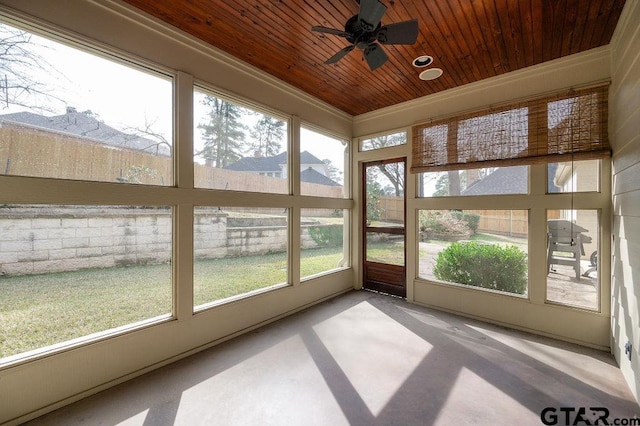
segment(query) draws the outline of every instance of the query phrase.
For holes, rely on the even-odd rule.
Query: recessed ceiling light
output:
[[[439,77],[443,74],[443,70],[439,68],[431,68],[420,73],[419,78],[422,80],[431,80],[435,79]]]
[[[413,60],[413,66],[418,67],[425,67],[433,63],[433,57],[428,55],[424,55],[418,57]]]

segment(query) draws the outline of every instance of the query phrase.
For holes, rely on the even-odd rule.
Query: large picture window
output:
[[[428,280],[479,287],[527,296],[529,214],[534,215],[536,224],[543,209],[546,213],[546,301],[596,311],[600,306],[600,287],[597,258],[601,227],[597,212],[606,207],[606,197],[602,198],[602,169],[610,154],[607,129],[608,84],[572,89],[536,99],[527,99],[412,126],[412,172],[418,174],[418,197],[430,197],[439,210],[419,210],[419,277]],[[479,205],[485,208],[498,203],[503,210],[458,210],[457,205],[470,206],[464,196],[476,196]],[[487,272],[508,271],[514,278],[484,278]],[[541,234],[537,234],[533,244],[541,251]],[[516,259],[525,267],[523,272],[511,261]],[[532,286],[543,286],[543,280],[537,280]],[[530,265],[538,272],[544,265]],[[518,196],[536,193],[536,198]],[[499,200],[494,195],[506,195]],[[558,206],[570,207],[559,211]]]
[[[255,293],[279,285],[286,285],[288,280],[288,211],[284,209],[213,207],[199,207],[195,209],[194,224],[194,309],[202,309],[222,300]]]
[[[419,274],[421,278],[521,295],[527,295],[528,256],[528,210],[420,210],[418,214],[419,222]]]
[[[199,188],[288,194],[289,190],[289,161],[288,154],[289,126],[288,121],[243,106],[201,89],[195,89],[194,94],[194,185]]]
[[[3,15],[11,24],[0,23],[0,106],[0,367],[11,366],[45,356],[62,356],[69,349],[82,353],[96,342],[117,347],[129,338],[121,335],[134,331],[144,334],[143,328],[163,329],[166,322],[187,319],[196,312],[240,299],[258,298],[265,292],[299,285],[303,279],[307,288],[318,282],[345,287],[325,275],[338,275],[350,266],[347,252],[349,207],[348,136],[337,138],[315,131],[326,119],[304,128],[295,120],[301,139],[292,150],[290,114],[212,89],[197,76],[156,65],[148,60],[74,34],[72,30],[57,34],[54,24],[43,29],[25,20]]]
[[[547,245],[547,300],[552,302],[595,310],[599,308],[598,297],[599,291],[598,257],[599,237],[598,210],[576,210],[547,210],[547,217],[548,238]]]
[[[333,198],[342,198],[346,197],[344,182],[345,163],[347,145],[345,141],[324,135],[308,128],[301,127],[300,156],[300,171],[301,195],[319,196]]]
[[[344,244],[346,215],[344,209],[301,209],[301,278],[305,279],[311,276],[337,269],[348,265]]]
[[[0,173],[8,175],[169,186],[173,184],[173,161],[172,80],[165,75],[123,64],[104,55],[100,56],[0,23],[0,38],[4,40],[2,59],[3,88],[0,92],[0,102],[3,106],[0,116]]]
[[[111,206],[6,205],[0,208],[0,327],[2,334],[0,341],[0,359],[39,349],[57,347],[113,332],[144,322],[172,316],[171,260],[172,256],[172,213],[169,207]]]

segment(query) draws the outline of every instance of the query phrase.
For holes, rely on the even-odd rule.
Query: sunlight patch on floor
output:
[[[432,348],[430,344],[367,302],[363,302],[313,327],[317,334],[374,416],[379,414],[420,364]],[[336,328],[341,329],[339,333],[333,333]],[[384,358],[378,355],[384,353]]]
[[[179,409],[175,420],[177,424],[297,424],[304,418],[331,418],[331,424],[344,426],[348,423],[317,365],[309,352],[305,343],[299,334],[273,345],[251,357],[230,367],[184,391],[180,407],[191,407],[188,411]]]
[[[446,401],[434,425],[495,424],[500,424],[500,419],[514,418],[514,413],[518,413],[522,424],[540,424],[539,414],[530,412],[523,405],[495,386],[466,368],[462,368],[459,373]],[[486,401],[494,401],[495,403],[489,405]],[[457,409],[457,407],[465,407],[464,410]]]

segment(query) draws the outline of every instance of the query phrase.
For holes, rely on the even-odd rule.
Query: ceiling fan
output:
[[[336,35],[345,38],[351,45],[344,48],[328,59],[324,64],[335,64],[348,53],[356,48],[363,51],[364,59],[372,71],[383,65],[388,59],[387,55],[379,44],[391,44],[410,45],[416,42],[419,30],[417,20],[411,20],[383,26],[380,21],[388,8],[378,0],[360,0],[359,13],[350,18],[346,23],[344,31],[321,26],[313,26],[311,31]]]

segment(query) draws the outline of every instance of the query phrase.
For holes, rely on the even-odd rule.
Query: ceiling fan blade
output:
[[[385,5],[378,0],[360,0],[360,7],[358,17],[358,21],[361,27],[366,31],[372,31],[376,29],[380,23],[381,20],[387,9]]]
[[[320,26],[313,26],[311,29],[312,31],[317,32],[331,34],[339,36],[345,37],[349,34],[344,31],[326,27]]]
[[[416,42],[418,35],[419,29],[417,20],[412,20],[391,24],[381,27],[376,36],[378,41],[383,44],[393,44],[410,45]]]
[[[348,53],[353,50],[355,46],[353,44],[342,49],[332,56],[332,57],[325,61],[325,64],[333,64],[337,62],[341,59]]]
[[[387,55],[379,44],[375,43],[372,43],[364,49],[364,57],[371,70],[372,71],[383,65],[388,59]]]

